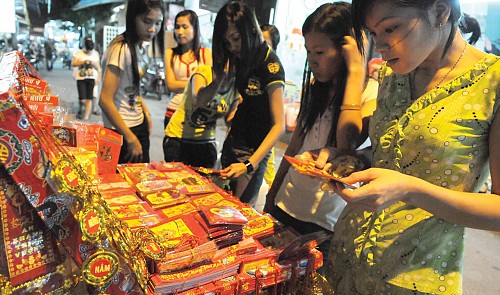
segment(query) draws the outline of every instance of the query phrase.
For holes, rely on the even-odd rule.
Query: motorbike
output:
[[[63,68],[71,69],[72,67],[72,56],[70,52],[71,51],[66,50],[62,52],[61,51],[60,56],[63,66]]]
[[[39,55],[31,49],[29,48],[25,48],[22,52],[25,57],[36,70],[39,70],[39,66],[38,65],[41,60],[39,57]]]
[[[167,92],[163,62],[159,62],[151,64],[150,65],[141,79],[141,84],[142,92],[145,96],[147,93],[151,93],[157,96],[158,100],[161,100],[163,94],[166,94]]]

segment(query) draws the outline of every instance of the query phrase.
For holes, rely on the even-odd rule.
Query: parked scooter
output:
[[[141,80],[141,84],[142,92],[145,96],[148,92],[153,93],[157,96],[158,100],[161,100],[162,94],[166,94],[165,72],[164,71],[163,63],[161,61],[150,65]]]

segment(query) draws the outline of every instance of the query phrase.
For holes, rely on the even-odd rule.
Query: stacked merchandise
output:
[[[147,270],[141,268],[141,260],[123,254],[127,249],[119,249],[121,238],[129,232],[110,211],[96,187],[99,172],[108,173],[115,170],[122,136],[96,125],[81,124],[72,120],[72,115],[58,105],[58,98],[50,94],[50,87],[18,51],[3,55],[0,65],[0,148],[3,152],[0,158],[0,181],[2,185],[0,196],[1,221],[0,250],[0,290],[2,294],[69,293],[80,279],[95,287],[96,292],[107,292],[115,294],[142,294],[147,282]]]
[[[20,67],[16,59],[7,54],[2,57],[0,65],[0,148],[1,152],[0,161],[0,284],[0,293],[39,291],[44,294],[52,289],[47,287],[44,288],[43,283],[50,285],[55,290],[67,290],[64,285],[72,279],[64,273],[67,271],[65,261],[61,257],[57,244],[56,236],[44,225],[37,213],[25,196],[27,194],[35,198],[42,198],[43,202],[51,192],[47,191],[42,195],[38,194],[44,187],[40,185],[33,185],[27,181],[23,186],[17,185],[20,174],[29,171],[33,175],[42,175],[44,170],[28,164],[32,161],[38,161],[39,154],[37,144],[31,140],[31,134],[25,131],[28,127],[28,123],[16,106],[14,99],[22,94],[23,87],[20,83],[21,79],[32,78],[25,75],[28,69]],[[36,76],[29,80],[36,85],[39,80],[39,89],[44,91],[47,85]],[[41,98],[55,102],[58,98]],[[36,91],[35,87],[31,88],[32,92]]]
[[[0,180],[4,189],[0,193],[2,224],[0,231],[5,252],[0,251],[0,270],[0,287],[15,294],[67,292],[74,286],[77,276],[94,288],[94,293],[123,294],[205,294],[209,292],[220,294],[245,294],[265,288],[276,288],[299,277],[307,277],[322,264],[321,253],[315,249],[319,236],[303,238],[279,226],[272,216],[260,213],[222,189],[191,167],[178,163],[155,162],[142,164],[116,165],[121,137],[113,132],[99,126],[73,122],[57,107],[57,99],[49,94],[48,85],[36,75],[34,70],[26,72],[27,63],[16,53],[4,55],[0,69],[8,69],[8,61],[18,76],[0,77],[0,108],[2,124],[0,128],[0,143],[8,152],[6,157],[0,157]],[[8,217],[21,221],[17,223],[7,222]]]
[[[219,248],[223,248],[235,244],[243,239],[243,228],[248,221],[246,217],[237,209],[231,206],[219,205],[213,206],[200,206],[198,207],[203,218],[199,220],[207,232],[209,237],[214,240]]]
[[[314,249],[316,245],[310,245],[311,238],[300,241],[301,236],[286,228],[280,228],[276,242],[272,242],[276,228],[280,226],[272,216],[260,213],[227,192],[219,188],[192,168],[179,163],[154,162],[145,164],[126,164],[118,165],[118,173],[104,176],[100,184],[101,192],[114,213],[130,227],[136,239],[141,239],[139,248],[144,254],[149,266],[151,277],[148,283],[149,292],[156,294],[204,294],[208,292],[220,292],[225,288],[228,294],[234,294],[235,290],[244,294],[285,282],[296,276],[304,276],[321,266],[322,259],[321,252]],[[303,250],[298,257],[290,256],[285,248],[295,244],[295,248]],[[321,241],[318,235],[311,239]],[[285,251],[286,256],[280,255],[281,251]]]

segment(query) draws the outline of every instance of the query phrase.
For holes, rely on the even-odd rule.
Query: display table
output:
[[[102,294],[244,294],[265,292],[278,293],[303,293],[312,290],[314,270],[322,266],[322,254],[314,247],[326,237],[322,232],[304,237],[278,223],[272,216],[255,211],[252,207],[215,185],[210,177],[216,177],[214,171],[173,163],[158,162],[116,165],[122,136],[100,126],[71,121],[57,105],[57,97],[51,96],[49,87],[19,52],[5,54],[0,63],[0,180],[3,188],[0,192],[0,244],[0,294],[58,294],[71,293],[79,282],[86,284],[90,293]]]

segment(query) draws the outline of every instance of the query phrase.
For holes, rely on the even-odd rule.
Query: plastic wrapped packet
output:
[[[155,261],[156,271],[158,273],[167,273],[180,270],[205,262],[210,262],[214,256],[218,249],[214,241],[210,241],[203,244],[192,249],[174,253],[167,254],[159,261]]]

